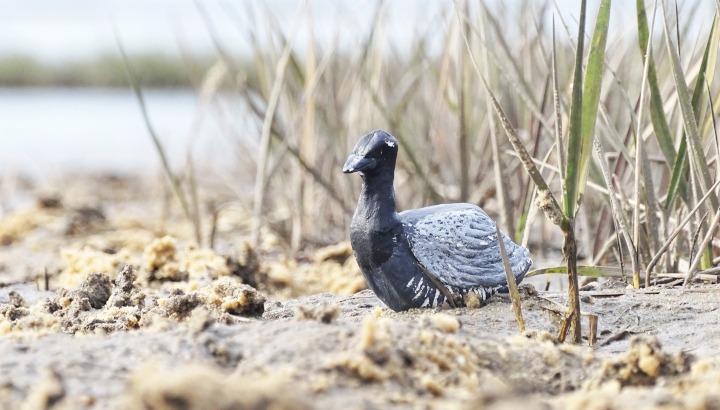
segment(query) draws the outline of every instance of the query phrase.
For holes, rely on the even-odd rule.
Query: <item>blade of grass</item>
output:
[[[266,166],[269,153],[271,133],[271,129],[280,95],[283,85],[286,69],[290,60],[293,41],[299,28],[303,9],[305,8],[307,0],[298,4],[291,33],[290,40],[285,42],[282,54],[277,63],[275,70],[275,77],[265,113],[262,127],[255,183],[254,198],[253,217],[250,242],[254,248],[258,245],[262,211],[265,193]]]
[[[689,92],[682,69],[677,51],[670,37],[666,12],[663,3],[663,26],[668,53],[671,61],[671,67],[681,109],[688,147],[694,164],[696,169],[700,185],[704,191],[708,191],[712,183],[712,178],[704,154],[701,140],[691,101]],[[712,192],[709,199],[713,208],[718,208],[718,197]]]
[[[598,112],[598,107],[601,94],[602,82],[605,65],[605,54],[608,32],[610,14],[611,0],[603,0],[600,6],[592,41],[588,60],[582,97],[582,112],[580,149],[577,163],[578,169],[576,184],[577,194],[574,200],[579,203],[582,199],[587,179],[593,140]],[[582,62],[582,54],[579,61]],[[576,87],[580,83],[574,83]]]
[[[515,278],[505,247],[504,240],[500,239],[498,241],[500,253],[502,258],[512,305],[521,333],[525,331],[525,327],[522,312],[520,298]],[[497,238],[502,238],[501,231],[496,223],[496,230]],[[718,212],[719,216],[720,212]]]
[[[553,93],[555,113],[555,136],[559,171],[560,169],[561,186],[565,185],[564,184],[566,173],[566,153],[564,148],[562,130],[562,122],[561,107],[557,69],[557,56],[555,34],[555,20],[553,15],[552,52],[552,67],[553,89]]]
[[[622,273],[620,268],[603,266],[577,266],[577,274],[581,276],[595,278],[605,278],[616,277],[614,278],[622,277]],[[544,274],[567,274],[567,266],[557,266],[559,267],[554,267],[535,270],[526,274],[526,278]]]
[[[501,73],[509,78],[511,71],[514,75],[510,81],[526,103],[528,107],[537,117],[549,132],[553,128],[549,123],[542,115],[542,110],[540,106],[533,96],[532,90],[528,83],[525,79],[519,66],[513,57],[512,59],[513,54],[503,35],[504,28],[490,12],[484,0],[482,3],[482,8],[485,12],[484,14],[490,22],[494,29],[496,34],[497,43],[503,51],[510,63],[512,70],[502,70]],[[492,48],[490,50],[495,58],[496,63],[502,68],[499,57],[494,52]]]
[[[646,268],[646,281],[655,266],[663,254],[670,246],[674,240],[681,232],[685,226],[693,217],[697,211],[701,208],[705,201],[709,198],[711,194],[720,184],[720,180],[715,182],[702,198],[698,202],[696,205],[685,217],[678,225],[663,245],[648,264]]]
[[[469,69],[467,66],[464,50],[462,43],[458,43],[457,51],[458,55],[460,76],[459,90],[460,94],[459,99],[458,120],[459,124],[458,146],[460,174],[460,202],[467,202],[469,194],[469,169],[468,165],[469,161],[468,142],[468,126],[466,118],[467,110],[468,97]],[[463,14],[467,15],[469,12],[469,0],[463,1]],[[464,21],[466,31],[468,31],[469,25],[469,20]]]
[[[706,78],[705,82],[706,86],[710,109],[710,114],[712,125],[713,136],[715,141],[716,154],[720,159],[720,140],[718,136],[715,116],[712,111],[713,101],[709,85]],[[716,181],[720,179],[720,163],[716,163]]]
[[[713,30],[711,38],[710,47],[707,64],[705,65],[708,67],[716,67],[718,49],[720,48],[720,30],[718,27],[719,21],[719,17],[716,13],[713,24]],[[712,84],[714,78],[715,70],[705,70],[705,84]],[[715,105],[718,101],[710,102],[708,109],[711,114],[711,118],[715,118],[713,114],[717,111]],[[707,121],[701,135],[706,135],[710,132],[710,128],[712,125],[712,121]],[[714,100],[712,97],[710,100]]]
[[[639,45],[644,63],[647,58],[649,60],[648,81],[650,92],[650,110],[651,120],[659,146],[665,157],[668,165],[672,171],[672,177],[668,194],[666,198],[665,208],[669,210],[676,193],[679,189],[681,197],[686,198],[686,181],[684,177],[684,156],[686,151],[682,142],[678,153],[676,153],[674,144],[665,114],[652,49],[648,44],[651,37],[648,26],[644,0],[636,0]],[[645,52],[650,48],[650,53]]]
[[[586,7],[586,1],[582,0],[581,6],[573,81],[573,87],[570,116],[568,150],[566,180],[563,186],[563,207],[564,213],[568,218],[572,219],[575,215],[578,190],[578,183],[581,159],[582,133],[582,112],[583,100],[582,84],[583,80],[582,71],[582,63],[584,52],[584,39]]]
[[[499,151],[498,136],[496,130],[495,118],[492,114],[488,116],[493,162],[493,170],[495,179],[496,195],[501,212],[502,223],[508,232],[515,232],[512,204],[505,181],[505,177]],[[480,13],[480,25],[479,30],[481,38],[482,52],[484,61],[489,61],[487,50],[487,43],[485,37],[485,14],[488,12],[484,9]],[[492,100],[490,94],[486,92],[487,112],[492,112]],[[485,77],[489,79],[489,65],[484,63],[483,68]],[[467,33],[468,26],[466,24],[465,29]]]
[[[692,237],[691,245],[689,255],[689,262],[692,267],[695,258],[700,257],[700,253],[696,253],[698,242],[699,236],[705,222],[708,216],[708,212],[704,212],[706,213],[700,218],[699,222],[696,227],[695,232]]]
[[[568,147],[568,159],[563,203],[565,216],[570,220],[569,229],[564,229],[563,254],[567,261],[568,272],[569,316],[573,317],[574,341],[578,344],[581,340],[579,288],[577,274],[577,247],[574,228],[574,220],[588,176],[589,160],[601,89],[604,66],[604,60],[611,1],[605,0],[601,3],[596,22],[587,68],[587,77],[583,87],[582,65],[583,60],[586,10],[586,1],[582,0],[581,7],[576,54],[570,117],[570,127]]]
[[[354,212],[346,203],[344,199],[339,195],[336,188],[322,176],[324,175],[318,168],[311,165],[305,160],[297,147],[292,146],[287,142],[283,132],[278,128],[274,121],[271,127],[271,135],[277,139],[296,159],[301,166],[310,174],[319,185],[323,187],[331,198],[336,201],[344,213],[351,216]],[[246,99],[249,103],[249,107],[254,114],[259,118],[264,118],[265,115],[262,110],[258,105],[257,99],[246,95]],[[242,91],[247,93],[247,90]]]
[[[715,235],[716,229],[720,220],[720,207],[716,211],[715,217],[711,223],[700,247],[700,252],[704,252],[704,248],[705,250]],[[697,255],[694,260],[685,278],[684,285],[686,286],[693,278],[699,266],[702,259],[701,255]]]
[[[693,94],[692,102],[693,112],[696,117],[700,114],[699,112],[701,104],[702,86],[703,80],[713,77],[714,70],[707,71],[708,66],[713,67],[717,51],[718,42],[720,38],[715,27],[717,19],[715,19],[712,26],[710,35],[702,59],[698,76]],[[684,181],[684,175],[688,167],[687,158],[687,138],[683,132],[678,154],[678,162],[674,168],[670,188],[665,205],[666,210],[670,209],[675,192],[678,187],[678,182]]]
[[[179,200],[184,213],[187,218],[195,228],[195,236],[200,246],[200,233],[197,227],[193,222],[194,221],[186,195],[180,181],[170,167],[166,152],[150,120],[144,97],[136,76],[133,71],[117,31],[117,27],[113,25],[114,34],[117,45],[122,58],[124,68],[129,82],[137,99],[146,127],[160,158],[163,168],[175,195]]]
[[[635,177],[634,181],[635,197],[635,203],[633,215],[633,236],[635,257],[633,263],[633,285],[637,290],[640,286],[640,265],[639,267],[640,225],[641,179],[642,174],[647,175],[646,181],[651,187],[645,186],[646,200],[646,204],[654,203],[654,194],[652,190],[649,162],[647,159],[647,155],[644,151],[644,139],[642,135],[646,90],[645,84],[649,75],[650,59],[645,57],[639,103],[636,137]],[[651,206],[646,206],[646,212],[648,224],[648,228],[650,228],[650,216],[653,212]],[[652,37],[652,29],[655,23],[655,18],[657,7],[657,0],[656,1],[651,25],[650,40]],[[648,57],[652,48],[652,42],[648,41],[647,48],[645,54]],[[653,200],[651,201],[648,196],[652,196]]]
[[[622,210],[616,196],[609,167],[601,145],[596,138],[594,140],[594,145],[597,158],[609,193],[608,197],[610,201],[611,209],[615,226],[617,233],[622,235],[630,252],[633,269],[639,265],[637,259],[634,242],[631,236],[622,214]],[[622,249],[622,244],[620,244],[618,239],[618,249]]]
[[[517,153],[523,166],[533,180],[538,190],[538,206],[546,215],[551,222],[562,227],[569,228],[569,221],[563,214],[559,204],[541,174],[536,167],[532,158],[527,151],[522,142],[519,136],[513,127],[493,93],[479,67],[467,40],[467,33],[463,31],[462,34],[470,57],[474,67],[486,91],[489,95],[496,113],[500,119],[507,136],[511,144]],[[457,5],[454,1],[458,21],[462,21]]]
[[[521,193],[520,210],[517,227],[514,235],[516,242],[520,242],[524,236],[526,229],[526,224],[528,220],[530,208],[533,206],[534,199],[536,192],[532,183],[532,179],[528,178]],[[535,158],[539,155],[539,150],[541,146],[542,130],[544,129],[538,120],[535,132],[533,152],[532,157]],[[541,107],[544,109],[547,101],[547,93],[550,81],[549,75],[546,80],[543,92],[543,98]],[[548,158],[552,155],[555,144],[553,142],[544,159],[543,162],[547,162]],[[502,184],[503,187],[507,193],[507,188],[506,184]]]

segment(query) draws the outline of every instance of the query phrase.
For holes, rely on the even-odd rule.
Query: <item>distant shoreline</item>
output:
[[[20,55],[0,56],[0,88],[93,88],[124,89],[129,87],[122,61],[119,55],[104,54],[91,59],[64,63],[47,63],[30,56]],[[187,59],[161,54],[141,54],[129,56],[131,64],[143,87],[159,89],[193,89],[198,85],[205,73],[218,59],[211,56]]]

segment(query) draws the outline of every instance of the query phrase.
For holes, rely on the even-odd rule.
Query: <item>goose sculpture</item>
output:
[[[494,221],[478,206],[465,203],[437,205],[397,213],[393,182],[399,145],[397,140],[386,131],[378,130],[361,137],[343,168],[343,173],[358,173],[362,178],[361,194],[351,224],[351,244],[354,255],[368,285],[384,304],[396,311],[447,305],[452,308],[461,305],[470,291],[484,301],[495,293],[507,293],[507,282]],[[521,281],[532,264],[528,249],[517,245],[503,233],[502,237],[517,283]]]

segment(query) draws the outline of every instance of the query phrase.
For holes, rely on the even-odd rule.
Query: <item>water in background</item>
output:
[[[122,173],[146,172],[160,167],[159,159],[144,122],[137,101],[131,91],[84,89],[0,89],[0,173],[19,172],[35,179],[44,180],[58,172],[79,171],[96,171]],[[151,121],[173,163],[178,164],[184,162],[188,148],[192,146],[194,159],[200,161],[211,159],[214,164],[220,165],[232,160],[231,140],[224,132],[210,109],[196,131],[189,135],[197,113],[197,95],[190,91],[146,91],[145,96]],[[226,102],[225,112],[232,114],[237,107]]]

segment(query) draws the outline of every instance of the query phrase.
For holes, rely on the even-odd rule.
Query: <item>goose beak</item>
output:
[[[376,159],[371,158],[367,158],[353,154],[351,154],[346,162],[343,167],[343,173],[350,173],[359,172],[367,170],[372,169],[376,166]]]

